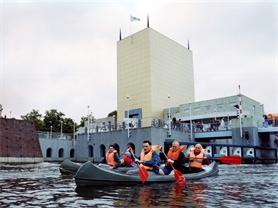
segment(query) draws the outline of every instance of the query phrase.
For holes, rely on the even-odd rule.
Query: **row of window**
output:
[[[52,148],[48,148],[46,151],[46,157],[49,158],[53,157],[53,152]],[[64,149],[62,148],[61,147],[58,151],[58,157],[60,158],[64,158]],[[74,158],[75,156],[75,149],[71,149],[70,152],[69,158],[70,156],[70,158]]]
[[[72,148],[70,151],[69,156],[65,155],[65,150],[62,148],[61,147],[58,151],[58,158],[68,158],[66,157],[72,158],[76,157],[75,153],[75,149]],[[91,145],[89,145],[87,151],[88,154],[86,155],[89,157],[93,157],[94,155],[94,147]],[[105,145],[101,144],[99,148],[100,148],[100,157],[104,157],[106,152],[106,148]],[[52,158],[53,156],[53,150],[52,148],[48,148],[46,151],[46,157],[48,158]],[[119,152],[120,152],[120,149],[118,144],[114,144],[115,149]]]

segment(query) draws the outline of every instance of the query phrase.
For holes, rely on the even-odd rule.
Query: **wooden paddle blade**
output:
[[[242,162],[241,157],[237,155],[233,155],[235,156],[224,156],[220,158],[218,158],[216,159],[222,162],[222,163],[229,164],[241,164]]]
[[[142,182],[143,183],[146,181],[149,175],[147,170],[142,166],[140,164],[139,169],[139,175]]]
[[[180,171],[179,171],[175,169],[174,170],[174,174],[175,178],[178,183],[186,183],[186,179],[185,178]]]

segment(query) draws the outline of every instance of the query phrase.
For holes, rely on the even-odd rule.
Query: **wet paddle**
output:
[[[242,162],[241,157],[237,155],[232,155],[234,156],[224,156],[219,158],[213,157],[207,157],[207,159],[217,160],[225,164],[241,164]],[[205,159],[204,157],[203,159]]]
[[[171,166],[174,172],[174,174],[175,178],[178,183],[186,183],[186,179],[185,178],[180,171],[176,170],[171,163],[169,163]],[[167,160],[168,160],[168,158],[164,152],[162,150],[162,152]]]
[[[144,168],[142,164],[138,164],[137,162],[139,170],[139,175],[142,182],[143,183],[146,181],[149,175],[147,170]],[[136,158],[133,152],[131,151],[132,156],[133,154],[134,160]]]
[[[139,170],[139,175],[142,182],[143,183],[147,180],[148,176],[149,175],[147,170],[144,168],[142,164],[141,164],[138,166]]]
[[[219,158],[215,158],[213,159],[218,160],[222,162],[222,163],[229,164],[241,164],[242,162],[241,157],[237,155],[233,155],[235,156],[224,156]]]

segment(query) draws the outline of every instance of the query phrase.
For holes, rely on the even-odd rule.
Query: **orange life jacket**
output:
[[[151,150],[146,154],[145,155],[144,149],[142,149],[140,157],[140,160],[143,161],[143,160],[148,161],[152,159],[152,158],[153,151],[154,153],[157,149],[157,145],[153,146],[151,146]],[[153,168],[154,167],[145,166],[143,165],[144,168],[148,170],[152,170]]]
[[[115,150],[114,151],[110,153],[109,150],[106,154],[106,160],[107,164],[111,166],[115,166],[117,162],[114,160],[114,154],[118,152]]]
[[[184,150],[186,146],[181,146],[175,151],[173,151],[173,147],[170,148],[167,154],[167,157],[170,159],[177,160],[179,158],[179,154]],[[166,165],[170,165],[170,163],[166,162]]]
[[[204,158],[206,158],[204,153],[205,151],[205,149],[201,149],[201,152],[197,155],[194,154],[195,148],[193,148],[189,151],[191,152],[190,155],[190,167],[195,168],[203,169],[202,168],[202,162]]]

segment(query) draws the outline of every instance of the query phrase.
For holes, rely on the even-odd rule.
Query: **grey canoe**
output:
[[[119,172],[119,170],[110,170],[101,168],[93,164],[92,162],[88,161],[81,166],[78,170],[74,178],[77,186],[84,186],[101,184],[125,184],[138,183],[142,183],[139,175],[128,175],[123,172]],[[197,173],[191,173],[182,175],[188,180],[200,179],[214,175],[218,172],[218,166],[217,162],[213,162],[209,165],[204,165],[203,168],[205,170]],[[176,182],[174,175],[160,175],[150,174],[145,183],[155,183]]]
[[[76,163],[68,159],[66,159],[60,164],[59,169],[61,174],[76,174],[76,173],[78,170],[82,165],[81,163]],[[125,172],[129,170],[133,169],[133,167],[120,167],[115,170],[117,172]],[[100,167],[103,169],[108,169],[105,167]]]
[[[66,159],[60,164],[60,165],[59,169],[62,174],[75,174],[77,171],[82,165],[81,163],[77,163],[70,161],[72,160]]]

